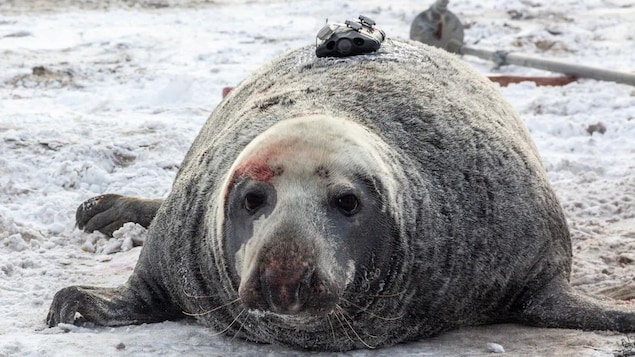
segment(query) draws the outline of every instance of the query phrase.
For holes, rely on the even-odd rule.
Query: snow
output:
[[[99,233],[85,234],[74,227],[75,208],[87,198],[107,192],[146,197],[165,197],[188,146],[221,97],[222,88],[238,84],[251,71],[289,49],[310,43],[325,20],[338,22],[364,14],[376,20],[390,37],[407,37],[412,20],[429,2],[368,0],[363,2],[319,1],[130,1],[131,7],[122,1],[60,0],[8,1],[0,3],[0,276],[0,356],[145,355],[295,355],[299,352],[278,346],[249,344],[187,321],[114,328],[65,325],[47,329],[44,321],[54,292],[69,285],[117,286],[125,281],[134,267],[146,230],[129,223],[109,241]],[[539,87],[527,82],[500,88],[530,129],[569,220],[573,235],[574,263],[571,283],[581,291],[625,298],[635,298],[635,87],[583,79],[563,87]],[[631,0],[542,1],[456,0],[449,6],[466,25],[466,43],[474,47],[511,50],[624,71],[635,71],[635,3]],[[398,355],[485,355],[496,345],[511,355],[568,355],[609,356],[628,347],[625,334],[532,328],[509,324],[466,328],[431,339],[404,344],[380,352]],[[484,73],[550,74],[536,69],[509,66],[496,69],[481,59],[463,58]],[[599,123],[607,130],[603,134],[588,128]],[[347,355],[364,356],[373,352],[356,350]]]

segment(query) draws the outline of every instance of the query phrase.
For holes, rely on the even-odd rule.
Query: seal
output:
[[[431,336],[460,326],[512,322],[538,326],[595,330],[635,331],[635,311],[609,301],[602,301],[575,293],[568,283],[571,267],[571,241],[563,212],[545,174],[536,149],[517,114],[488,80],[452,55],[416,42],[388,39],[377,53],[345,58],[315,58],[312,45],[287,53],[247,78],[217,106],[186,155],[168,197],[163,202],[118,196],[101,196],[78,208],[78,226],[109,232],[122,221],[151,217],[148,236],[132,276],[125,285],[115,288],[73,286],[62,289],[54,297],[47,319],[48,326],[76,322],[76,312],[85,320],[108,326],[146,323],[192,317],[224,334],[259,342],[283,344],[305,349],[335,351],[380,347]]]

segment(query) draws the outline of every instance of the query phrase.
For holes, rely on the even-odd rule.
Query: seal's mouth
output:
[[[306,313],[292,314],[281,314],[270,311],[258,310],[248,310],[248,313],[257,318],[267,318],[276,320],[288,323],[294,325],[294,326],[309,325],[313,324],[317,322],[322,322],[324,318],[324,315],[318,315]]]

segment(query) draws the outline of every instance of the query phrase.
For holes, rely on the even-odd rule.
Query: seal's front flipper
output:
[[[517,321],[533,326],[591,330],[611,330],[623,332],[635,332],[635,309],[619,304],[612,300],[584,296],[575,292],[564,279],[556,279],[537,293],[533,294],[526,299]]]
[[[163,200],[159,199],[145,199],[114,194],[106,194],[94,197],[79,205],[76,212],[76,223],[78,227],[89,233],[97,230],[111,237],[113,232],[122,227],[124,223],[129,222],[137,223],[147,228],[152,221]]]
[[[139,294],[126,285],[116,288],[103,288],[80,286],[71,286],[58,291],[55,295],[47,317],[47,323],[50,328],[62,323],[72,324],[81,321],[89,321],[99,325],[114,326],[155,322],[178,319],[184,317],[180,310],[150,294]],[[81,314],[81,319],[76,321],[76,313]]]

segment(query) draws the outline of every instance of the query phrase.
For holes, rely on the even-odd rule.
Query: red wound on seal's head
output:
[[[294,152],[294,146],[298,141],[297,137],[273,142],[261,148],[238,165],[233,173],[228,187],[227,192],[231,191],[233,187],[241,178],[248,177],[255,181],[269,182],[273,177],[282,175],[284,171],[284,167],[280,165],[271,166],[269,163],[274,158],[281,158]]]
[[[275,176],[281,175],[284,171],[283,167],[279,166],[272,168],[265,163],[259,162],[256,160],[251,160],[245,162],[237,167],[232,176],[227,192],[229,192],[233,187],[241,178],[247,177],[257,181],[268,182]]]
[[[252,162],[249,161],[244,163],[237,167],[234,174],[236,178],[247,176],[254,180],[268,182],[274,176],[274,172],[268,165],[264,163]]]

